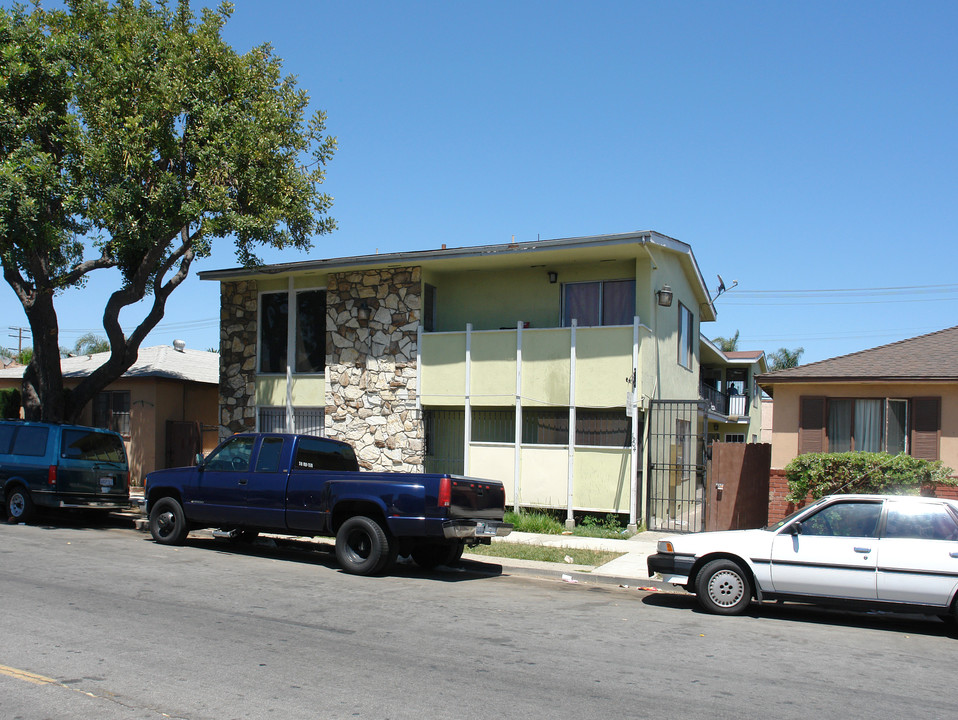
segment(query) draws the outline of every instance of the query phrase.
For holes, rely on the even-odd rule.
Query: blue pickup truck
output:
[[[492,537],[508,535],[513,527],[503,521],[505,494],[501,482],[439,474],[360,472],[355,453],[349,444],[315,436],[274,433],[241,433],[228,438],[196,466],[155,471],[146,477],[145,496],[150,532],[156,542],[169,545],[183,544],[190,529],[215,528],[235,540],[250,540],[261,532],[302,536],[334,536],[336,557],[345,572],[366,575],[387,571],[399,554],[411,556],[419,565],[429,568],[457,561],[466,545],[489,544]]]

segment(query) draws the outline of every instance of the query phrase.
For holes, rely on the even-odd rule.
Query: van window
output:
[[[49,429],[45,427],[22,426],[18,428],[18,432],[14,440],[12,454],[16,455],[41,457],[46,454],[47,443],[49,434]]]
[[[308,470],[358,471],[358,464],[353,449],[347,445],[343,445],[319,438],[303,437],[299,439],[293,470]]]
[[[63,429],[61,454],[64,458],[80,460],[125,463],[126,457],[122,441],[118,436],[110,434],[72,429]]]
[[[0,424],[0,454],[9,454],[11,442],[15,429],[16,429],[14,425],[6,424]]]

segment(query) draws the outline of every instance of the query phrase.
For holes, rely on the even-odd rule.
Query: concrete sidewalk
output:
[[[526,560],[485,555],[470,554],[467,549],[463,556],[463,566],[474,572],[491,572],[544,578],[567,582],[653,588],[657,590],[674,590],[674,586],[649,577],[646,558],[656,552],[656,541],[672,533],[642,532],[627,539],[612,539],[514,532],[507,537],[493,539],[493,543],[522,544],[560,548],[597,550],[621,553],[620,557],[598,567]],[[148,533],[148,522],[141,512],[133,511],[135,528]],[[142,499],[134,494],[137,489],[131,489],[131,500],[135,503]],[[332,543],[332,538],[316,538],[315,542]]]
[[[641,532],[627,539],[612,539],[513,532],[509,536],[494,539],[493,543],[525,544],[559,548],[588,549],[622,553],[620,557],[598,567],[493,557],[486,555],[474,555],[464,554],[465,559],[478,561],[495,562],[510,573],[563,579],[583,583],[654,587],[658,589],[673,589],[672,585],[663,583],[649,576],[646,561],[647,557],[656,552],[656,545],[659,539],[666,537],[671,533]]]

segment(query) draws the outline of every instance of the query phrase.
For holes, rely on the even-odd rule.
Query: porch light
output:
[[[557,281],[557,272],[553,271],[549,271],[548,274],[549,283],[554,285]]]
[[[673,294],[671,287],[666,283],[660,290],[656,292],[658,304],[659,306],[668,307],[672,306]]]
[[[369,320],[370,314],[370,309],[367,302],[363,301],[358,308],[357,313],[357,318],[360,320],[365,321]]]

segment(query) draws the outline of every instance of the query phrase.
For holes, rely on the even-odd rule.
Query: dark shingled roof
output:
[[[860,380],[909,381],[958,381],[958,326],[855,353],[760,375],[756,379],[762,385],[793,382],[848,381]]]

